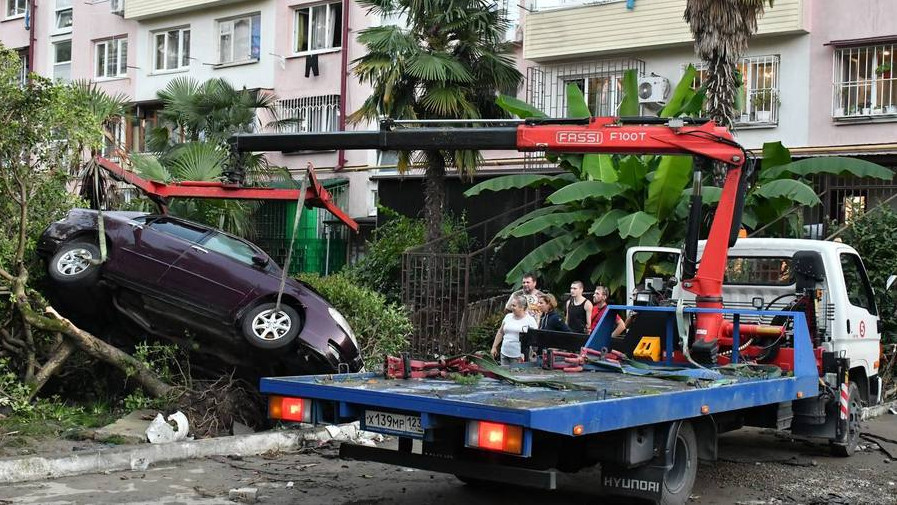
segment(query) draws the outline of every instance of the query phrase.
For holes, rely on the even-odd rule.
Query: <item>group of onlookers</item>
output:
[[[495,336],[491,351],[492,355],[504,366],[524,360],[520,343],[520,334],[525,328],[580,333],[591,333],[607,309],[608,289],[603,286],[596,286],[591,301],[584,296],[584,284],[580,281],[574,281],[570,288],[570,297],[565,304],[564,317],[557,313],[558,301],[554,295],[537,290],[537,280],[534,274],[528,272],[523,276],[521,289],[511,294],[506,304],[506,314]],[[617,336],[626,330],[622,319],[617,315],[613,335]]]

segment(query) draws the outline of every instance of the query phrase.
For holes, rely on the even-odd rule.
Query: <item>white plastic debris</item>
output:
[[[146,435],[149,442],[154,444],[178,441],[185,439],[189,430],[189,424],[187,418],[182,412],[179,411],[167,417],[167,421],[173,421],[176,425],[178,429],[174,429],[170,423],[166,421],[162,414],[158,414],[151,422],[146,431]]]
[[[232,501],[251,504],[257,501],[258,488],[250,488],[242,488],[230,489],[229,492],[228,499]]]
[[[888,409],[889,413],[893,415],[897,415],[897,408],[893,407],[892,407]]]
[[[148,459],[144,458],[132,458],[130,461],[131,471],[144,471],[148,468],[149,464]]]

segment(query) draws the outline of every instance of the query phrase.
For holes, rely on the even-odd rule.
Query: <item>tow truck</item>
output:
[[[231,138],[235,151],[296,151],[318,149],[450,150],[465,149],[508,149],[562,153],[685,154],[694,157],[694,186],[685,245],[680,249],[630,250],[628,257],[631,305],[611,306],[588,337],[529,331],[525,344],[541,350],[535,361],[504,369],[472,356],[425,362],[404,357],[387,358],[383,372],[261,379],[260,390],[268,396],[271,419],[323,424],[359,420],[363,429],[398,436],[398,450],[342,444],[340,456],[453,474],[465,482],[492,482],[555,489],[560,475],[601,468],[593,487],[609,494],[637,497],[664,504],[685,504],[696,478],[698,460],[716,460],[718,435],[745,426],[769,427],[829,441],[834,455],[852,455],[860,434],[861,404],[879,401],[877,312],[863,265],[855,251],[847,245],[798,240],[738,239],[744,198],[750,176],[746,153],[727,129],[705,120],[601,117],[580,119],[533,119],[511,124],[496,122],[473,128],[450,123],[424,126],[385,120],[378,131],[293,134],[246,134]],[[712,162],[725,164],[728,172],[706,241],[699,241],[701,217],[700,175]],[[637,288],[632,273],[633,255],[675,253],[680,259],[676,278],[648,280]],[[626,311],[635,318],[623,338],[612,337],[614,318]],[[453,380],[455,372],[482,371],[486,377],[471,381]]]

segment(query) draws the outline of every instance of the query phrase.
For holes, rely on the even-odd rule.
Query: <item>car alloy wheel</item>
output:
[[[62,244],[49,262],[48,273],[55,281],[66,284],[89,284],[95,280],[99,269],[97,261],[100,255],[99,249],[92,243],[75,241]]]
[[[91,252],[83,248],[77,248],[65,252],[56,262],[56,267],[60,274],[67,276],[72,276],[80,274],[89,268],[92,257]]]
[[[254,346],[267,349],[274,349],[282,347],[291,342],[299,334],[300,317],[297,311],[289,305],[281,304],[280,309],[275,311],[275,303],[265,303],[254,308],[246,314],[243,324],[243,335]]]

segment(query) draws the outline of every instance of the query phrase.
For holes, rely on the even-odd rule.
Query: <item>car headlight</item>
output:
[[[332,307],[328,307],[328,310],[331,316],[338,325],[345,333],[356,347],[360,350],[356,337],[348,322],[341,313]]]

